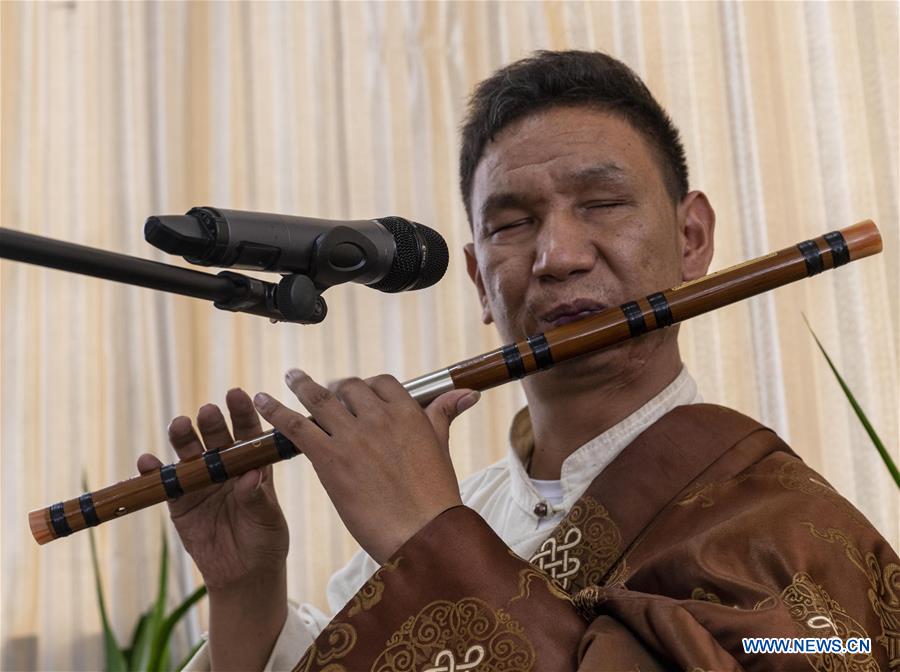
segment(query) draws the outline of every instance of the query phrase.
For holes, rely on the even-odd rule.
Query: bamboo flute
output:
[[[423,406],[447,391],[464,388],[485,390],[548,368],[555,364],[585,355],[781,286],[880,252],[883,244],[875,223],[867,220],[656,293],[612,307],[578,321],[566,324],[403,383],[405,388]],[[253,469],[298,455],[302,451],[276,430],[242,441],[224,449],[208,451],[198,458],[163,466],[159,470],[124,480],[109,486],[29,513],[29,524],[35,540],[41,544],[231,478]]]

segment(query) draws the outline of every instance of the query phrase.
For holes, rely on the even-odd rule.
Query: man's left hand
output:
[[[448,443],[450,422],[478,401],[479,393],[471,390],[455,390],[438,397],[424,411],[393,376],[384,375],[364,380],[350,377],[334,385],[334,392],[320,385],[299,369],[291,369],[285,376],[287,384],[316,421],[293,411],[265,393],[256,394],[254,402],[261,415],[290,440],[309,458],[320,480],[346,526],[364,549],[379,563],[384,563],[401,545],[440,513],[461,503],[459,488],[450,457]]]

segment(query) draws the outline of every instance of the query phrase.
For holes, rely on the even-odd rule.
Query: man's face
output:
[[[655,154],[644,137],[618,116],[588,108],[555,108],[527,117],[505,128],[487,147],[474,175],[471,198],[474,243],[465,249],[469,271],[479,291],[485,323],[495,322],[504,342],[516,341],[621,303],[679,284],[682,280],[682,249],[678,207],[666,190]],[[630,346],[624,356],[641,358],[641,350],[655,345],[648,335],[637,348]]]

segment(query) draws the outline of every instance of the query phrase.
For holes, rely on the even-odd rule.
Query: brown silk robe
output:
[[[595,480],[529,562],[516,556],[474,511],[462,506],[449,509],[418,532],[367,582],[318,637],[294,669],[334,672],[399,672],[659,670],[900,670],[900,558],[859,512],[804,463],[772,431],[729,409],[705,404],[676,407],[639,436]],[[744,654],[741,639],[749,637],[871,637],[871,654]]]

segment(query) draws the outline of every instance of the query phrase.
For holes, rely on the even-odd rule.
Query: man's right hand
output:
[[[261,669],[268,659],[287,616],[286,560],[289,544],[288,527],[276,497],[270,465],[195,492],[188,493],[169,503],[170,516],[182,541],[204,578],[210,598],[209,653],[211,667],[215,670],[238,670]],[[179,459],[185,461],[201,458],[203,451],[228,447],[236,440],[248,439],[262,434],[259,417],[248,395],[240,389],[232,389],[225,395],[234,433],[234,439],[219,408],[211,404],[200,407],[197,417],[198,435],[188,417],[174,418],[169,427],[169,439]],[[163,464],[152,454],[142,454],[137,461],[140,473],[156,470]]]
[[[256,587],[284,574],[289,543],[288,526],[278,503],[270,465],[195,492],[188,493],[169,503],[170,516],[185,547],[199,569],[210,592],[243,592],[244,588]],[[197,417],[198,435],[188,417],[176,417],[169,426],[169,441],[181,461],[199,459],[204,450],[227,448],[236,440],[250,439],[263,433],[259,418],[249,396],[241,389],[231,389],[225,397],[234,431],[234,439],[219,408],[211,403],[200,408]],[[142,474],[157,469],[163,464],[155,455],[143,454],[138,459],[138,469]]]

